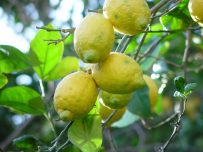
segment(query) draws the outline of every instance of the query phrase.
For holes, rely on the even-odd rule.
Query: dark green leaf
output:
[[[197,87],[197,83],[190,83],[186,85],[184,89],[184,90],[186,94],[192,91]]]
[[[5,85],[7,84],[8,80],[6,76],[0,73],[0,89]]]
[[[79,70],[79,61],[76,57],[72,57],[68,56],[69,57],[65,57],[61,62],[59,62],[56,66],[50,73],[46,79],[47,80],[56,80],[62,78],[68,74],[75,71]]]
[[[35,37],[31,42],[30,47],[31,47],[30,50],[29,55],[34,66],[34,69],[35,71],[41,79],[45,79],[45,78],[49,73],[61,60],[63,52],[64,47],[63,42],[56,44],[58,45],[52,44],[47,44],[50,43],[44,40],[56,40],[61,39],[61,36],[59,32],[48,32],[44,30],[39,30],[39,31]],[[51,24],[50,23],[47,27],[49,28],[53,28]],[[41,63],[40,65],[36,66],[36,62]]]
[[[13,140],[14,145],[18,148],[22,150],[23,149],[33,151],[38,149],[38,145],[40,144],[40,141],[36,139],[36,138],[31,135],[24,135],[22,136],[17,138]]]
[[[146,118],[150,116],[151,114],[150,102],[149,97],[149,90],[147,86],[145,88],[138,90],[133,93],[133,97],[129,104],[128,103],[127,109],[132,113],[140,116],[141,117]]]
[[[6,45],[0,45],[0,73],[9,73],[14,72],[25,69],[31,66],[28,59],[25,54],[24,54],[19,50],[16,48],[12,46]]]
[[[68,132],[68,136],[69,140],[83,152],[95,152],[99,150],[102,144],[102,132],[101,121],[101,117],[99,116],[93,115],[95,116],[89,115],[91,116],[88,116],[83,119],[75,120],[73,124],[69,129]]]
[[[14,86],[16,87],[11,87],[3,90],[0,94],[0,105],[2,105],[13,109],[22,113],[37,115],[43,114],[45,111],[45,107],[41,97],[36,91],[30,88],[23,86]]]
[[[181,76],[178,76],[174,78],[174,84],[176,88],[176,90],[180,92],[180,93],[184,93],[184,88],[186,83],[185,79]]]

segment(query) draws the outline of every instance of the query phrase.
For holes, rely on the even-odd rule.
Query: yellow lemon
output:
[[[78,55],[84,62],[89,63],[95,63],[103,59],[108,56],[113,47],[114,39],[114,32],[112,24],[106,19],[104,18],[102,14],[96,13],[89,13],[83,20],[80,24],[76,29],[74,33],[74,46],[75,50]]]
[[[191,16],[194,21],[198,23],[202,26],[203,26],[203,8],[202,10],[203,6],[203,0],[190,0],[188,4],[189,11]]]
[[[126,94],[114,94],[101,90],[100,92],[100,96],[105,106],[106,106],[113,109],[119,109],[124,107],[129,103],[132,98],[132,93]]]
[[[91,75],[82,71],[79,71],[68,75],[62,79],[62,80],[58,85],[55,91],[54,98],[54,106],[57,112],[62,120],[72,120],[83,117],[84,116],[92,109],[95,103],[98,93],[96,85]]]
[[[100,103],[99,109],[99,113],[102,119],[102,120],[106,120],[110,115],[113,111],[114,109],[109,108]],[[106,126],[109,126],[113,123],[117,121],[122,118],[122,117],[126,110],[126,107],[125,107],[121,109],[118,109],[114,116],[107,122]]]
[[[156,110],[155,109],[158,98],[158,88],[154,81],[148,76],[147,75],[143,75],[143,77],[148,87],[149,91],[149,97],[152,111]]]
[[[144,30],[149,22],[150,22],[150,17],[151,13],[149,8],[148,5],[145,0],[105,0],[103,8],[104,13],[103,11],[105,17],[111,21],[116,31],[117,31],[123,34],[130,35],[134,35]]]
[[[121,53],[118,53],[112,52],[106,59],[99,63],[94,66],[93,71],[93,77],[97,84],[101,89],[111,93],[120,94],[130,93],[136,90],[137,89],[142,88],[145,84],[145,83],[142,76],[142,71],[138,63],[136,62],[130,57]]]

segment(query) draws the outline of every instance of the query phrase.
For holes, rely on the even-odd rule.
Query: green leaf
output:
[[[145,118],[149,117],[151,114],[150,102],[149,97],[149,90],[147,86],[145,88],[138,90],[133,93],[133,97],[129,104],[128,104],[127,108],[130,112],[139,116]]]
[[[197,83],[190,83],[186,85],[184,89],[185,93],[187,94],[191,92],[197,87]]]
[[[8,80],[6,76],[0,73],[0,89],[8,83]]]
[[[30,64],[28,59],[25,54],[24,54],[19,50],[16,48],[12,46],[6,45],[0,45],[0,73],[8,73],[15,72],[26,69],[26,68],[30,67]]]
[[[41,97],[36,91],[30,88],[23,86],[14,86],[16,87],[12,87],[4,89],[0,94],[0,105],[2,105],[13,109],[22,113],[37,115],[43,114],[45,111],[45,107]]]
[[[59,62],[56,66],[50,73],[46,79],[47,80],[56,80],[62,78],[72,72],[79,70],[79,61],[76,57],[72,57],[68,56],[69,57],[65,57],[61,62]]]
[[[23,149],[24,149],[28,150],[33,151],[38,149],[38,145],[42,143],[37,139],[31,135],[24,135],[22,136],[17,138],[13,140],[13,144],[18,148],[22,150]]]
[[[44,30],[39,30],[35,37],[31,42],[30,46],[30,50],[29,55],[33,65],[34,65],[34,69],[40,78],[44,80],[49,73],[61,60],[63,53],[64,46],[62,42],[57,44],[58,45],[52,44],[48,44],[49,42],[43,40],[56,40],[61,39],[61,36],[59,32],[48,32]],[[45,27],[52,28],[54,27],[50,24]],[[36,66],[36,62],[42,63],[40,65]]]
[[[180,93],[184,93],[184,88],[186,83],[185,79],[181,76],[178,76],[174,78],[174,84],[176,88],[176,90],[180,92]]]
[[[160,21],[164,28],[172,30],[181,29],[185,29],[189,26],[192,21],[192,20],[189,14],[188,7],[187,9],[188,4],[188,0],[183,0],[174,10],[166,15],[161,17],[160,20]]]
[[[83,119],[75,120],[73,124],[69,129],[68,132],[68,136],[69,140],[83,152],[97,152],[100,148],[102,144],[102,132],[101,121],[101,117],[99,116],[93,115],[95,116],[89,115],[91,116],[88,116]]]
[[[176,97],[181,98],[185,98],[184,94],[180,93],[182,92],[176,91],[175,91],[173,96]]]
[[[126,110],[126,111],[120,120],[119,120],[111,125],[113,127],[119,127],[120,128],[125,127],[132,124],[138,120],[139,120],[139,117],[136,115],[132,113],[128,110]]]

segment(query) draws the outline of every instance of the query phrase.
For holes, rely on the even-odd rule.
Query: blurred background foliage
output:
[[[36,0],[2,0],[0,3],[0,24],[4,23],[11,30],[14,36],[19,37],[18,41],[2,41],[8,36],[2,27],[0,31],[0,45],[5,44],[9,44],[19,49],[26,54],[29,50],[29,44],[37,32],[36,26],[43,26],[52,23],[55,28],[67,28],[76,27],[84,16],[88,13],[88,10],[94,10],[101,9],[104,1],[102,0]],[[186,105],[186,112],[183,117],[182,124],[182,128],[178,136],[169,147],[167,151],[190,152],[201,152],[203,148],[203,92],[203,29],[192,31],[191,44],[187,66],[187,73],[186,77],[188,82],[196,82],[198,85],[194,92],[190,97]],[[163,39],[159,45],[152,50],[150,55],[140,60],[141,65],[144,73],[150,75],[156,82],[159,87],[159,101],[157,105],[157,109],[158,115],[166,116],[172,111],[177,99],[173,97],[174,90],[173,78],[178,75],[183,75],[183,70],[181,66],[185,45],[185,31],[178,31],[169,34],[166,38]],[[0,106],[0,118],[1,122],[0,129],[0,139],[1,147],[6,145],[7,151],[19,151],[20,144],[15,145],[9,141],[14,137],[18,137],[21,135],[32,135],[29,142],[36,148],[36,146],[44,143],[48,144],[54,137],[50,125],[45,118],[38,116],[32,117],[28,114],[21,115],[14,110]],[[119,151],[131,152],[151,152],[158,145],[166,140],[172,131],[171,123],[168,123],[156,129],[148,130],[143,126],[139,119],[128,126],[120,128],[115,127],[111,129],[112,135],[115,143]],[[162,30],[166,29],[170,30],[183,29],[192,23],[192,27],[197,26],[191,19],[188,13],[186,5],[189,1],[185,0],[172,12],[160,18],[157,16],[152,25],[151,30]],[[26,69],[14,72],[10,72],[0,75],[4,80],[8,82],[0,91],[13,86],[24,85],[40,92],[39,82],[37,76],[31,67]],[[162,34],[160,31],[159,33],[149,33],[141,49],[141,54],[143,54],[150,48],[151,44],[160,38]],[[52,97],[57,81],[46,81],[44,84],[46,97],[49,102],[49,106],[52,107]],[[68,56],[77,57],[74,52],[73,43],[73,36],[71,35],[64,41],[64,57]],[[134,55],[142,35],[141,33],[133,38],[124,53],[130,55]],[[106,151],[111,151],[109,143],[107,139],[108,134],[105,132],[103,141]],[[57,132],[64,128],[64,123],[60,121],[56,121],[56,126]],[[78,152],[77,147],[70,146],[63,151],[73,151]],[[150,7],[154,6],[160,0],[149,0],[148,3]],[[116,48],[121,39],[121,35],[117,34],[117,39],[115,45]],[[51,107],[51,113],[55,120],[59,119]],[[41,143],[36,143],[35,138],[40,140]],[[163,12],[166,8],[159,10]],[[4,79],[5,75],[8,80]]]

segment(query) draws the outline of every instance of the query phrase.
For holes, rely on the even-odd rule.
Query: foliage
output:
[[[202,117],[203,111],[203,105],[200,101],[200,106],[193,119],[184,114],[184,108],[190,100],[189,95],[198,97],[201,101],[203,96],[202,91],[203,82],[202,77],[203,72],[202,68],[203,52],[202,28],[196,23],[191,18],[187,7],[189,0],[176,1],[174,0],[169,0],[158,8],[152,16],[152,21],[148,28],[134,36],[127,36],[116,33],[116,40],[113,51],[119,46],[121,52],[135,59],[140,65],[144,73],[152,76],[159,87],[159,99],[156,106],[156,111],[151,111],[151,107],[149,99],[149,89],[146,87],[134,92],[132,99],[127,106],[126,112],[120,120],[112,124],[111,128],[105,128],[105,122],[103,122],[98,114],[98,99],[95,106],[92,110],[86,117],[74,121],[67,125],[59,119],[53,108],[53,94],[57,84],[60,79],[69,74],[80,69],[86,70],[86,67],[91,66],[83,63],[74,52],[73,43],[73,32],[69,29],[67,33],[57,29],[51,22],[55,22],[49,18],[47,12],[42,11],[47,8],[58,9],[61,2],[53,8],[46,0],[40,7],[41,1],[36,1],[35,6],[39,13],[39,17],[45,26],[44,26],[36,32],[34,37],[30,42],[30,48],[26,54],[14,46],[0,44],[0,119],[2,120],[0,128],[1,143],[0,148],[4,150],[13,151],[17,150],[24,151],[40,150],[82,152],[97,151],[112,151],[113,145],[117,144],[117,151],[153,151],[154,147],[149,146],[168,140],[170,132],[169,118],[175,122],[173,126],[178,134],[177,127],[183,121],[182,129],[178,138],[167,147],[171,151],[200,151],[203,147]],[[37,25],[33,20],[29,22],[22,19],[22,12],[18,15],[20,5],[27,5],[32,3],[24,1],[18,5],[9,3],[8,1],[1,1],[0,6],[3,10],[11,15],[16,23],[22,22],[24,29],[32,25]],[[81,2],[84,6],[80,13],[85,17],[87,9],[92,9],[97,10],[102,8],[101,1],[91,2],[87,0]],[[164,96],[169,96],[174,109],[164,112],[162,105]],[[17,78],[25,73],[31,80],[31,84],[23,85],[17,83]],[[163,1],[153,0],[148,2],[150,9]],[[72,13],[67,22],[69,27],[73,27],[74,18]],[[16,136],[10,139],[9,135],[12,129]],[[108,129],[112,132],[113,138],[109,135]],[[143,129],[143,127],[153,130],[150,131]],[[74,12],[76,8],[73,8],[70,13]],[[11,6],[16,9],[9,10]],[[26,125],[27,120],[31,121]],[[174,113],[176,117],[171,117]],[[164,144],[161,148],[165,149]],[[43,17],[47,14],[47,18]],[[28,115],[28,119],[24,118]],[[29,118],[37,118],[32,120]]]

